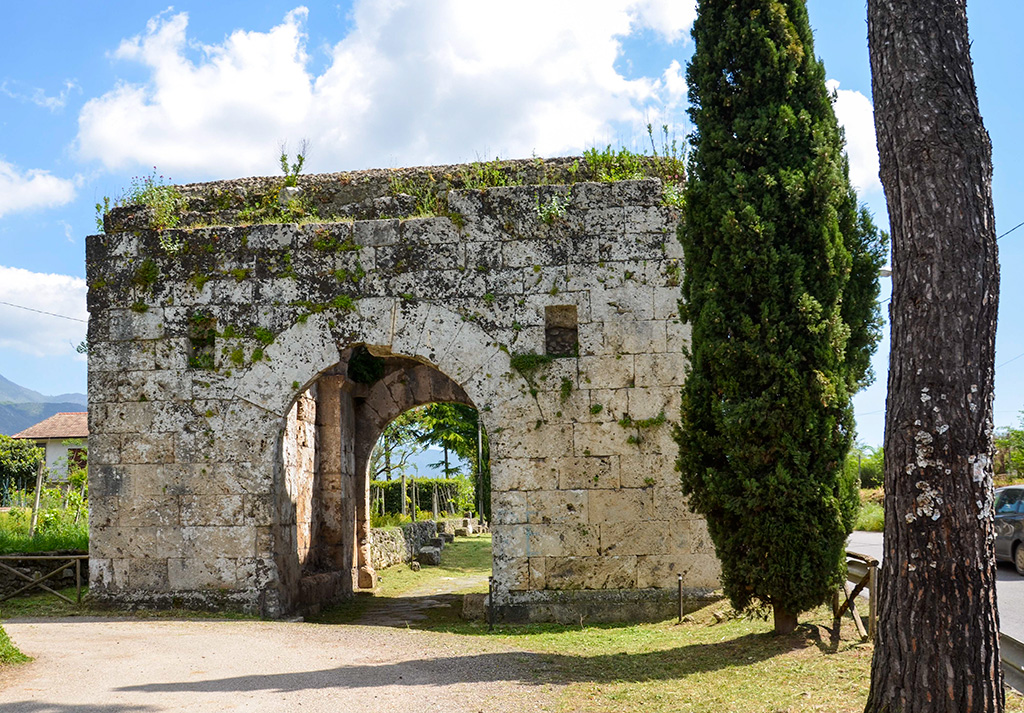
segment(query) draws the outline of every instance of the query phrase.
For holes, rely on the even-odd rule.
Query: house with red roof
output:
[[[88,412],[61,412],[15,434],[11,438],[34,441],[37,446],[45,449],[45,464],[51,474],[51,479],[62,480],[67,479],[68,463],[83,459],[88,437]]]

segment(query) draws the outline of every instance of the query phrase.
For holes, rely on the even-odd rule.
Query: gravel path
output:
[[[554,710],[559,687],[545,683],[545,666],[538,655],[510,649],[483,637],[472,637],[375,626],[336,626],[264,621],[183,621],[68,618],[5,621],[3,625],[17,646],[37,660],[0,675],[0,709],[6,713],[128,713],[158,711],[330,711],[386,713],[390,711],[498,712],[523,713]]]

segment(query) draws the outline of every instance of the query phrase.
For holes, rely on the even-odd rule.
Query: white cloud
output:
[[[684,0],[641,0],[635,3],[635,10],[640,21],[647,27],[659,33],[668,42],[676,42],[687,33],[696,16],[696,0],[688,2]]]
[[[19,268],[0,266],[0,304],[0,314],[0,349],[12,349],[37,357],[53,355],[75,355],[74,347],[86,337],[86,323],[39,313],[45,312],[72,317],[78,320],[87,320],[86,301],[87,286],[84,279],[64,275],[37,273]]]
[[[830,91],[837,92],[834,108],[838,120],[845,130],[850,167],[850,181],[860,193],[880,192],[882,188],[878,174],[879,166],[872,104],[869,98],[857,91],[839,89],[840,82],[836,80],[827,80],[826,85]]]
[[[217,45],[197,45],[187,36],[188,14],[161,15],[149,21],[145,33],[122,42],[113,57],[145,65],[150,75],[144,84],[123,83],[85,105],[79,117],[78,153],[84,158],[101,160],[109,168],[158,165],[161,171],[223,177],[276,171],[275,151],[281,140],[311,139],[310,170],[328,170],[469,160],[494,156],[558,155],[613,140],[618,126],[642,126],[653,111],[663,113],[685,87],[677,62],[660,77],[626,79],[614,69],[623,37],[647,27],[669,42],[683,37],[693,19],[695,3],[666,0],[520,0],[516,2],[482,2],[478,0],[390,1],[356,0],[351,33],[329,49],[330,64],[319,76],[311,73],[304,28],[308,10],[298,7],[267,32],[237,30]]]
[[[42,88],[26,87],[23,91],[19,88],[23,85],[19,82],[4,81],[0,85],[0,93],[18,101],[29,102],[53,112],[57,112],[66,106],[68,98],[72,91],[77,91],[80,95],[81,89],[75,80],[65,80],[64,85],[57,96],[49,96]]]
[[[21,210],[59,206],[71,202],[75,197],[75,181],[57,177],[44,170],[32,169],[22,172],[15,166],[0,159],[0,217]]]

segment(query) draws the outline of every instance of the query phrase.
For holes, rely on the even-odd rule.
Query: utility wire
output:
[[[1024,227],[1024,222],[1021,222],[1012,228],[997,237],[996,240],[998,241],[1022,227]],[[891,297],[877,303],[880,305],[885,304],[891,300]]]
[[[1024,352],[1000,364],[995,367],[997,369],[1021,358],[1024,358]]]
[[[83,323],[87,323],[87,320],[54,313],[36,309],[3,301],[0,301],[1,304],[29,311],[37,313],[79,322]]]
[[[1009,230],[1005,232],[1001,235],[997,237],[997,241],[1000,240],[1024,225],[1024,222],[1021,222]]]

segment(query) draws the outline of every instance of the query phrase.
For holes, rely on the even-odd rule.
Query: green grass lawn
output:
[[[486,637],[541,656],[537,683],[563,685],[559,710],[581,713],[759,713],[862,712],[868,693],[872,645],[861,641],[848,615],[842,622],[838,638],[834,633],[831,612],[826,606],[802,616],[800,628],[791,636],[775,637],[770,621],[736,616],[724,600],[691,614],[682,625],[673,620],[651,624],[627,625],[497,625],[492,633],[483,622],[462,622],[454,608],[429,609],[430,620],[409,625],[468,638]],[[414,572],[403,564],[381,571],[382,582],[374,595],[360,595],[352,602],[327,609],[315,621],[325,624],[354,622],[367,608],[445,580],[490,570],[490,537],[461,538],[443,550],[443,565]],[[1024,713],[1024,698],[1009,692],[1006,711]]]
[[[68,514],[55,511],[42,514],[34,536],[29,536],[31,513],[29,508],[13,508],[6,512],[0,512],[0,554],[29,553],[69,550],[88,552],[88,530],[87,515],[80,514],[77,523],[73,518],[73,513]]]
[[[673,620],[640,625],[498,625],[491,633],[484,622],[465,622],[458,618],[458,607],[429,609],[430,619],[410,626],[451,634],[455,641],[485,638],[503,643],[513,648],[538,654],[537,683],[562,685],[559,710],[580,713],[810,713],[816,711],[851,713],[862,711],[868,692],[872,644],[861,642],[848,616],[836,637],[830,611],[825,607],[803,615],[796,633],[786,637],[774,636],[770,621],[736,616],[724,600],[692,613],[682,625]],[[359,595],[351,602],[325,609],[314,621],[321,624],[342,624],[356,620],[368,607],[435,586],[444,586],[491,572],[490,535],[459,539],[444,549],[442,565],[414,572],[405,564],[382,570],[380,585],[374,594]],[[0,616],[64,616],[72,614],[113,614],[106,610],[72,607],[53,597],[36,596],[0,604]],[[0,661],[21,656],[0,629]],[[1008,691],[1006,711],[1024,713],[1024,698]],[[179,611],[154,614],[160,616],[204,616]],[[470,590],[486,591],[486,581]],[[73,597],[73,589],[63,591]]]
[[[490,574],[491,568],[491,535],[488,533],[459,538],[444,547],[440,566],[424,566],[418,571],[413,571],[408,564],[395,565],[378,572],[378,585],[373,592],[359,592],[352,600],[328,607],[310,620],[317,623],[330,624],[345,624],[357,621],[372,607],[386,606],[388,601],[405,596],[414,591],[432,588],[442,588],[454,594],[463,594],[489,591],[486,579],[472,586],[455,586],[462,580]],[[435,627],[460,622],[460,606],[431,611],[430,626]]]
[[[393,566],[378,573],[379,585],[376,591],[377,596],[389,597],[400,596],[413,589],[423,588],[446,579],[458,579],[477,574],[490,573],[492,565],[491,558],[492,536],[488,533],[459,538],[444,547],[440,566],[423,566],[418,573],[405,564]],[[480,586],[456,589],[453,593],[462,594],[474,592],[488,592],[487,584]]]

